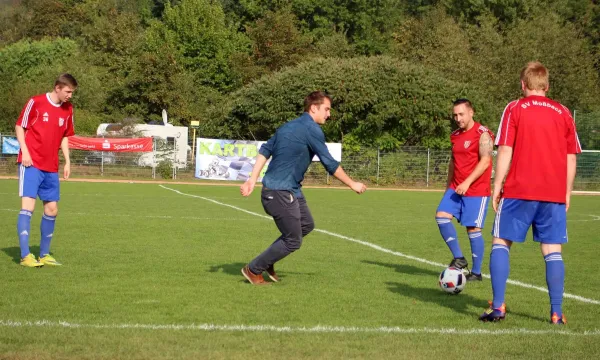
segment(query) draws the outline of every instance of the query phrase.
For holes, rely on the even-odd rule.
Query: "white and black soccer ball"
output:
[[[439,277],[439,285],[442,290],[448,293],[453,294],[457,294],[461,292],[465,287],[467,281],[465,275],[461,269],[456,268],[452,267],[449,267],[442,271]]]

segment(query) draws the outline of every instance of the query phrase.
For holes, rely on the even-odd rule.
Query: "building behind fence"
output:
[[[350,176],[365,182],[371,186],[443,189],[446,184],[450,150],[436,150],[423,147],[408,147],[392,152],[384,152],[377,149],[367,149],[357,152],[343,152],[342,157],[342,165]],[[195,167],[190,154],[188,163],[175,166],[164,150],[156,156],[155,166],[139,166],[140,153],[122,153],[94,151],[71,150],[71,171],[73,177],[137,179],[164,179],[193,180]],[[600,191],[600,151],[586,151],[578,156],[577,173],[574,188],[578,190]],[[320,163],[312,163],[307,172],[304,183],[313,185],[340,184],[337,180],[327,174]],[[17,176],[16,155],[4,154],[0,154],[0,174]]]

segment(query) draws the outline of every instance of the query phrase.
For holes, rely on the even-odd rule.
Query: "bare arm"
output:
[[[567,182],[566,205],[566,210],[568,210],[570,205],[570,199],[573,186],[574,180],[576,173],[576,164],[577,160],[576,158],[576,154],[567,154]]]
[[[456,192],[461,195],[465,194],[472,183],[476,180],[485,172],[492,160],[493,143],[491,137],[488,133],[484,133],[480,135],[479,144],[479,161],[475,168],[467,178],[457,187]]]
[[[513,152],[513,148],[509,146],[502,145],[498,147],[496,168],[495,173],[494,185],[493,200],[493,207],[496,212],[499,201],[503,184],[505,178],[509,170]]]
[[[255,164],[254,164],[251,176],[241,187],[241,194],[244,196],[249,196],[252,192],[259,177],[268,159],[262,154],[258,154]]]
[[[452,156],[451,156],[449,164],[447,182],[447,188],[449,188],[453,180],[454,176],[454,162]]]
[[[69,178],[70,174],[70,160],[69,145],[68,138],[64,136],[61,142],[61,148],[63,155],[65,159],[65,162],[63,174],[65,180]]]
[[[366,191],[366,186],[362,183],[353,181],[346,173],[341,166],[338,166],[337,170],[334,172],[333,176],[334,176],[357,193],[360,194]]]
[[[32,160],[25,141],[25,129],[18,125],[16,126],[15,127],[15,131],[22,155],[22,165],[26,167],[31,166],[32,164]]]

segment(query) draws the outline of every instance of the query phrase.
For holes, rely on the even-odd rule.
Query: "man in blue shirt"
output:
[[[242,269],[242,274],[251,284],[258,285],[268,284],[261,275],[266,271],[270,279],[275,282],[280,281],[274,270],[274,264],[296,250],[300,248],[303,238],[314,229],[314,221],[301,190],[301,183],[314,155],[318,156],[326,170],[358,194],[365,192],[367,187],[362,183],[353,181],[345,172],[337,161],[332,158],[325,143],[325,136],[319,125],[323,125],[330,116],[331,98],[322,91],[314,91],[304,99],[304,112],[300,117],[281,126],[267,142],[261,146],[250,178],[241,187],[241,195],[248,196],[252,193],[259,175],[269,158],[273,158],[263,179],[261,201],[265,212],[273,217],[281,235],[262,253]]]

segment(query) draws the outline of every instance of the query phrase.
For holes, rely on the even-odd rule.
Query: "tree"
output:
[[[295,65],[306,59],[312,48],[312,37],[302,34],[296,27],[296,16],[287,9],[273,11],[267,11],[264,17],[258,20],[254,26],[248,26],[245,31],[252,42],[252,51],[250,55],[243,53],[236,54],[235,61],[238,71],[246,83],[265,74],[277,71],[287,66]]]
[[[223,11],[219,3],[208,0],[182,0],[179,5],[173,6],[166,2],[162,22],[156,21],[151,22],[147,39],[146,50],[151,51],[157,51],[165,44],[174,51],[173,57],[179,60],[184,68],[193,74],[199,84],[224,91],[230,90],[236,86],[238,81],[231,69],[229,61],[229,56],[245,45],[245,38],[226,26]]]
[[[260,79],[233,94],[228,103],[208,109],[207,117],[213,120],[203,125],[202,133],[221,137],[258,139],[265,140],[273,134],[278,126],[302,113],[302,100],[310,91],[324,90],[333,96],[332,116],[324,128],[329,141],[342,141],[347,137],[357,139],[361,144],[391,149],[401,145],[424,145],[436,147],[447,147],[450,128],[450,114],[452,101],[458,97],[467,96],[478,102],[482,94],[477,89],[463,83],[446,80],[441,74],[420,65],[414,65],[392,58],[383,56],[379,57],[344,59],[315,59]],[[479,101],[478,117],[485,122],[491,123],[497,109]]]

